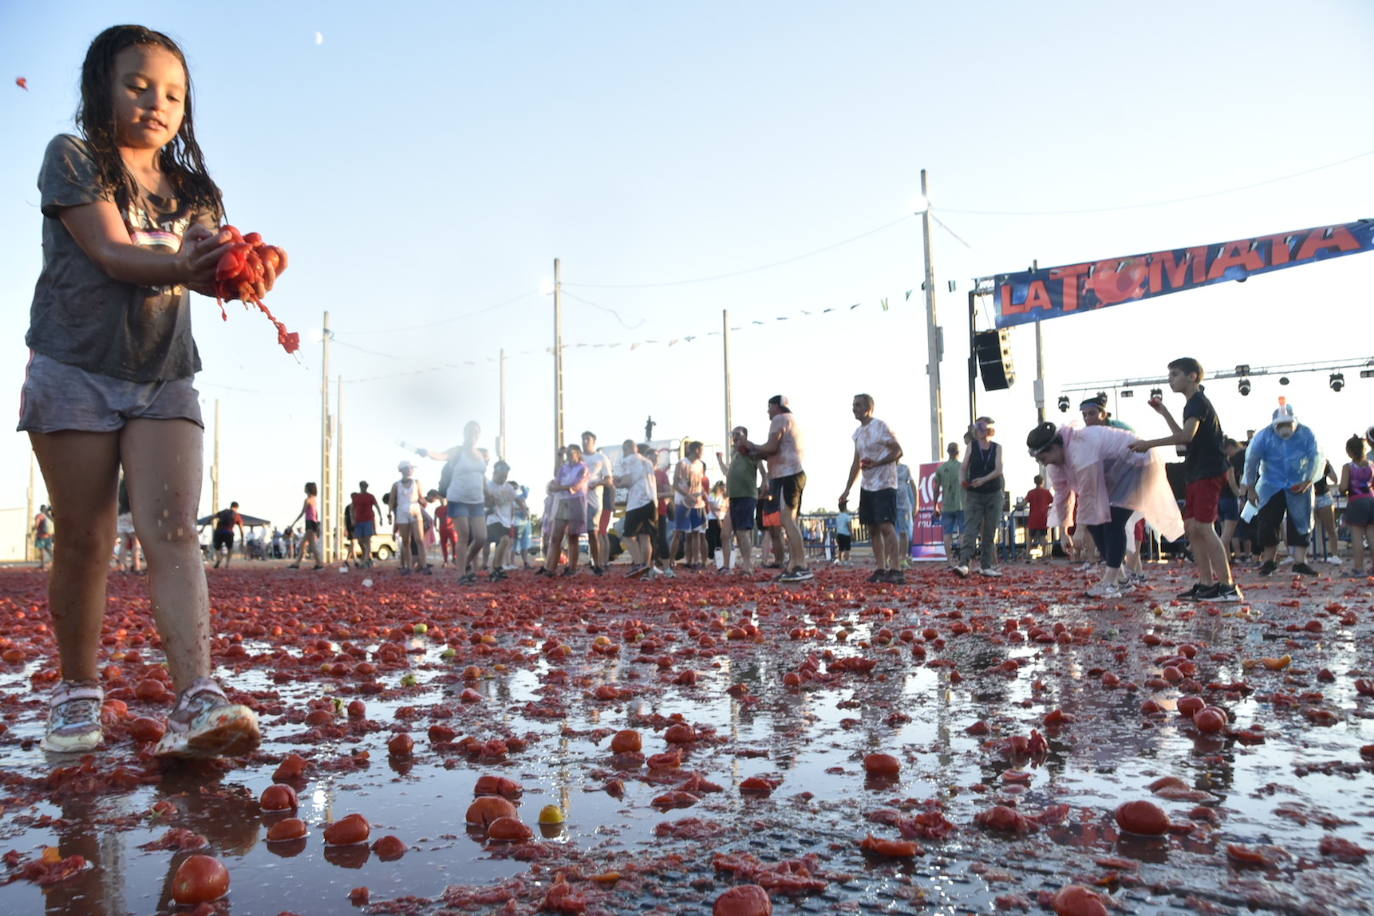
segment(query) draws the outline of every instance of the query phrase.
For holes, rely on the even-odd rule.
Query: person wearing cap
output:
[[[805,545],[798,520],[806,478],[803,466],[804,447],[802,434],[785,396],[778,394],[769,399],[767,407],[770,423],[767,439],[759,444],[744,442],[741,453],[766,460],[772,493],[779,506],[781,527],[786,537],[787,551],[786,569],[778,581],[799,582],[813,579],[813,574],[806,564]]]
[[[1299,543],[1291,545],[1294,551],[1293,572],[1314,577],[1317,571],[1306,563],[1313,508],[1313,485],[1325,470],[1314,434],[1298,421],[1291,404],[1283,404],[1272,413],[1271,425],[1257,432],[1246,453],[1244,477],[1247,502],[1260,508],[1255,518],[1256,540],[1261,549],[1260,575],[1271,575],[1277,567],[1275,558],[1285,515],[1299,536]]]
[[[376,498],[368,490],[369,484],[365,480],[359,482],[359,490],[351,495],[351,505],[354,527],[354,537],[358,540],[361,558],[358,562],[364,568],[372,568],[371,538],[375,536],[375,520],[380,511]]]
[[[961,577],[969,576],[969,564],[976,547],[980,548],[980,574],[987,576],[1001,576],[1001,571],[995,566],[997,531],[1000,525],[1004,496],[1003,456],[999,445],[992,441],[995,431],[995,421],[985,416],[977,419],[970,430],[972,440],[961,470],[961,485],[965,492],[966,535],[960,550],[960,560],[952,570]]]
[[[426,569],[421,499],[423,491],[418,480],[414,476],[415,466],[408,460],[401,460],[396,468],[402,477],[391,487],[388,501],[389,519],[394,525],[396,533],[397,553],[401,575],[409,575],[413,569],[420,571]]]
[[[1072,551],[1073,543],[1066,521],[1076,513],[1079,529],[1086,527],[1106,565],[1104,576],[1087,592],[1090,597],[1116,598],[1131,584],[1123,565],[1126,556],[1129,520],[1138,512],[1166,538],[1177,539],[1184,535],[1184,526],[1158,451],[1136,452],[1130,446],[1139,440],[1134,433],[1099,424],[1078,428],[1042,422],[1026,436],[1029,455],[1045,466],[1053,496],[1047,525],[1060,527],[1065,551]]]

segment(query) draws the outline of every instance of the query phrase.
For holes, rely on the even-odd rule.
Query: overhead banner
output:
[[[1374,220],[1365,219],[1344,224],[1304,229],[1231,241],[994,276],[997,328],[1081,313],[1227,281],[1243,281],[1253,275],[1367,251],[1374,250]]]

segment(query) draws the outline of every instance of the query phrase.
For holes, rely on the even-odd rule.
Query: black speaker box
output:
[[[1015,376],[1009,344],[1007,329],[1000,329],[975,333],[975,348],[980,372],[985,390],[1000,390],[1009,388],[1014,382]]]

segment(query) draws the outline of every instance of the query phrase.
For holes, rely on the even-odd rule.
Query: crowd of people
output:
[[[674,577],[682,570],[714,569],[749,574],[766,567],[785,583],[814,577],[800,511],[806,483],[804,435],[784,395],[768,400],[769,430],[755,443],[743,425],[732,429],[729,455],[717,451],[714,484],[699,441],[684,441],[675,461],[651,444],[625,439],[616,458],[601,450],[591,430],[561,450],[538,514],[531,514],[528,489],[509,479],[509,467],[479,445],[480,426],[468,422],[461,445],[417,454],[442,463],[437,489],[425,489],[409,459],[398,466],[399,477],[379,503],[363,480],[345,511],[348,564],[371,568],[377,527],[385,513],[401,574],[433,574],[433,549],[462,582],[503,579],[521,567],[543,576],[577,575],[585,546],[590,573],[604,576],[612,560],[626,552],[630,578]],[[1270,575],[1285,561],[1299,574],[1315,575],[1307,550],[1314,523],[1321,526],[1329,562],[1339,564],[1333,494],[1348,497],[1342,521],[1352,544],[1347,576],[1365,575],[1371,525],[1369,442],[1357,434],[1346,443],[1349,460],[1338,473],[1320,453],[1315,437],[1286,402],[1248,443],[1226,437],[1203,387],[1204,369],[1187,357],[1169,364],[1169,388],[1186,399],[1178,421],[1158,395],[1149,401],[1169,432],[1150,440],[1111,416],[1101,395],[1080,403],[1081,424],[1040,423],[1027,437],[1028,453],[1042,466],[1032,489],[1014,505],[1024,517],[1026,560],[1060,555],[1103,574],[1088,594],[1112,598],[1146,583],[1140,545],[1151,537],[1193,562],[1198,581],[1179,598],[1212,602],[1244,600],[1230,568],[1255,552],[1259,575]],[[853,487],[859,485],[857,520],[869,537],[873,559],[872,582],[905,583],[918,498],[896,433],[874,414],[874,398],[860,393],[853,398],[852,460],[836,513],[827,520],[822,556],[838,566],[851,562]],[[1008,552],[1004,458],[993,419],[979,416],[931,476],[931,497],[950,567],[956,575],[1002,576],[998,558]],[[311,482],[295,521],[305,520],[304,534],[288,548],[295,569],[308,557],[321,569],[317,491]],[[240,522],[234,505],[216,515],[216,563]],[[530,562],[538,524],[540,563]],[[1165,464],[1168,447],[1176,449],[1183,461]]]

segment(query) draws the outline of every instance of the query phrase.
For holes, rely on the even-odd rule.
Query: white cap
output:
[[[1274,410],[1271,421],[1271,426],[1275,427],[1285,424],[1290,424],[1297,425],[1297,421],[1292,404],[1284,404]]]
[[[403,460],[397,464],[397,470],[402,473],[413,470],[415,466],[407,460]]]

